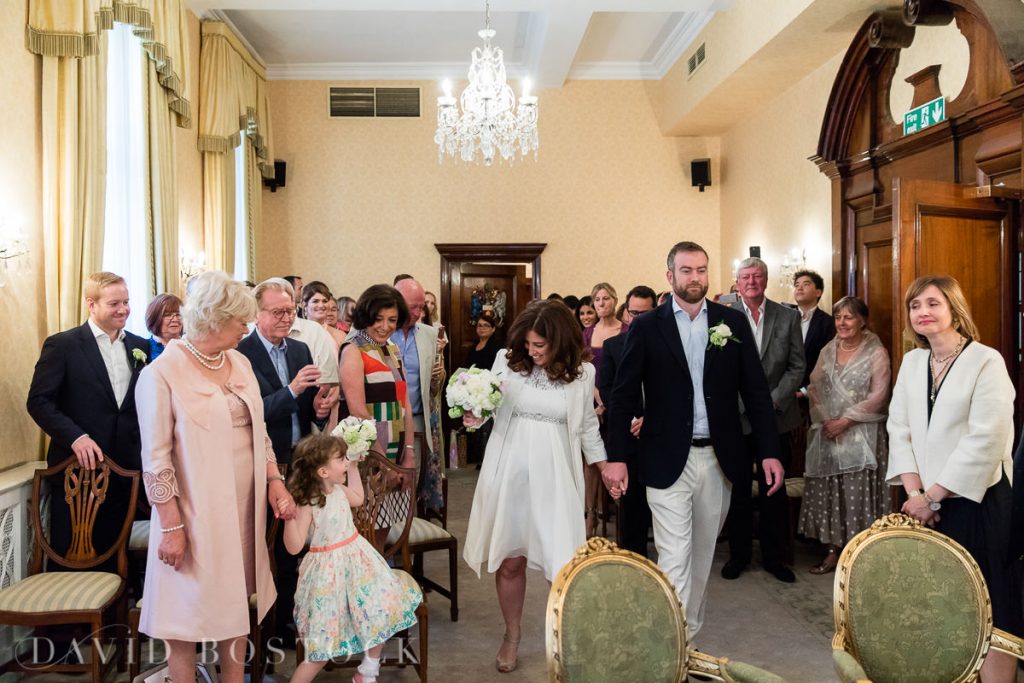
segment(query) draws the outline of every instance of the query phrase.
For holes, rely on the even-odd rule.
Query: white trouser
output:
[[[665,489],[646,487],[647,497],[652,516],[655,542],[658,553],[658,565],[673,584],[685,609],[690,640],[695,637],[703,624],[708,580],[710,575],[717,538],[725,522],[730,502],[731,485],[725,476],[711,447],[691,447],[685,468],[675,483]]]

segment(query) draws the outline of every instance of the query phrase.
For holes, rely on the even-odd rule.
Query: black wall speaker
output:
[[[263,181],[265,186],[269,187],[271,192],[275,192],[278,187],[286,187],[286,161],[278,159],[274,161],[275,174],[273,178],[264,178]]]
[[[749,246],[749,257],[753,257],[760,258],[761,252],[760,246]]]
[[[710,159],[696,159],[691,161],[691,176],[692,186],[699,187],[700,192],[704,192],[704,186],[712,186]]]

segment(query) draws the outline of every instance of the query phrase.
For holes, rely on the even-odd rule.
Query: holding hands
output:
[[[293,499],[282,480],[276,479],[271,481],[268,487],[268,499],[276,518],[288,520],[294,518],[296,513],[296,507]]]
[[[834,418],[836,419],[825,420],[822,424],[823,431],[826,437],[832,440],[836,440],[841,435],[853,424],[853,421],[846,417]]]

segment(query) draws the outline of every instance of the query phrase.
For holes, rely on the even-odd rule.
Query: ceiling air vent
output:
[[[688,76],[690,76],[705,62],[705,43],[701,43],[695,52],[687,59],[688,72]]]
[[[330,87],[329,92],[330,117],[420,117],[420,89],[415,87]]]

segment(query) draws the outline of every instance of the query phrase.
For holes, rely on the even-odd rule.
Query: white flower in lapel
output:
[[[714,326],[709,329],[709,338],[708,349],[713,347],[722,348],[730,341],[740,343],[739,339],[733,335],[731,328],[723,321]]]
[[[134,366],[137,370],[142,364],[144,366],[148,360],[147,354],[139,348],[133,348],[131,354],[134,361]]]

